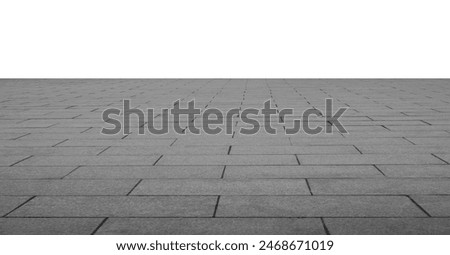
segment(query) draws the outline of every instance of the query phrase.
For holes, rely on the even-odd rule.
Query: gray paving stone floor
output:
[[[0,234],[307,234],[450,234],[450,80],[368,80],[346,79],[327,80],[263,79],[108,79],[24,80],[0,79]],[[268,98],[277,109],[293,108],[296,116],[286,116],[282,124],[277,117],[271,117],[278,134],[270,135],[262,131],[250,136],[237,133],[212,135],[177,134],[172,131],[165,135],[138,135],[139,124],[135,115],[129,125],[131,134],[101,135],[101,127],[109,127],[100,117],[105,109],[113,107],[121,109],[123,99],[129,99],[133,108],[154,108],[157,114],[163,108],[171,108],[177,99],[183,108],[192,98],[201,109],[261,108]],[[309,135],[303,132],[293,135],[285,135],[284,130],[291,127],[293,118],[301,119],[303,110],[313,108],[324,110],[325,98],[333,98],[334,108],[349,107],[340,121],[349,133],[341,132],[332,126],[333,134]],[[200,128],[205,120],[199,117],[193,120],[184,118],[178,123],[185,128],[191,123]],[[328,125],[322,116],[316,116],[308,122],[313,126]],[[238,118],[234,118],[232,124],[236,129],[247,125]]]

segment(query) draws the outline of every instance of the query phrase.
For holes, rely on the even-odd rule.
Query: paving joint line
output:
[[[113,146],[109,146],[107,147],[98,153],[96,156],[98,156]]]
[[[297,154],[294,154],[298,165],[301,165],[300,161]]]
[[[34,156],[33,155],[29,156],[14,163],[8,166],[11,167],[12,167],[19,163],[24,161]]]
[[[410,143],[414,145],[416,145],[416,144],[407,138],[403,136],[402,138],[404,139]]]
[[[30,135],[32,133],[28,133],[23,135],[22,135],[18,137],[13,138],[10,140],[17,140],[23,137]]]
[[[224,179],[224,177],[225,171],[227,166],[225,165],[224,165],[221,175],[220,179]]]
[[[306,179],[305,177],[305,181],[306,183],[311,196],[315,196],[314,195],[311,188],[310,184],[307,177]]]
[[[216,218],[216,215],[219,203],[221,196],[222,195],[218,195],[218,196],[215,206],[212,218]]]
[[[74,168],[74,169],[70,171],[65,175],[60,178],[61,179],[63,179],[68,176],[81,167],[83,166],[81,165],[78,166]],[[89,180],[92,180],[92,178],[89,178]],[[54,179],[50,179],[48,180],[52,180]]]
[[[156,166],[156,165],[161,159],[164,155],[161,155],[153,164],[152,166]]]
[[[94,127],[90,127],[86,129],[80,132],[80,133],[84,133],[88,131]]]
[[[55,147],[69,140],[70,139],[66,139],[53,145],[50,147]]]
[[[377,169],[382,175],[386,177],[385,173],[375,164],[373,164],[373,167]],[[412,179],[417,179],[415,177]],[[364,179],[368,179],[366,178],[361,178]]]
[[[321,222],[323,227],[326,234],[326,235],[330,235],[330,233],[328,227],[326,225],[323,217],[320,217]]]
[[[126,195],[126,196],[130,196],[130,195],[134,190],[143,180],[144,179],[139,179],[139,180],[132,188]]]
[[[361,150],[355,145],[352,146],[361,154],[363,154]]]
[[[95,235],[97,232],[105,223],[109,218],[110,217],[107,217],[103,219],[100,223],[94,230],[91,234],[91,235]]]
[[[433,125],[428,122],[424,120],[418,120],[430,126],[431,126]]]
[[[429,217],[433,217],[420,205],[409,195],[405,196],[414,204],[424,213]]]
[[[33,196],[31,197],[24,202],[22,203],[12,210],[1,217],[6,217],[12,213],[16,210],[18,209],[27,203],[35,198],[37,196]]]
[[[171,147],[177,142],[178,138],[174,138],[174,141],[168,146]]]

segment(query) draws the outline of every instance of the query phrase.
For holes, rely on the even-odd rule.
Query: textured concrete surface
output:
[[[148,80],[113,80],[0,80],[0,234],[450,234],[450,80]],[[171,107],[178,98],[183,108],[192,98],[201,109],[261,108],[266,100],[271,99],[277,109],[293,108],[299,117],[308,108],[324,109],[325,98],[334,98],[334,110],[341,106],[350,108],[340,120],[349,133],[345,134],[333,129],[333,134],[308,135],[303,132],[295,135],[283,135],[284,128],[292,127],[292,116],[286,117],[284,123],[274,125],[278,133],[272,136],[261,130],[258,134],[247,136],[238,133],[213,135],[179,135],[172,132],[166,135],[138,135],[138,121],[130,122],[131,134],[107,136],[100,134],[101,127],[108,127],[101,119],[101,112],[110,107],[122,108],[122,99],[131,99],[131,107],[160,109]],[[323,124],[324,117],[317,117],[310,121],[312,126]],[[236,127],[246,126],[236,117],[232,125]],[[196,126],[202,126],[202,118],[194,120]],[[186,127],[190,120],[183,119],[181,123]]]

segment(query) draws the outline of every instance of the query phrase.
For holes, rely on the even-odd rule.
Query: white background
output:
[[[70,255],[93,254],[97,255],[136,254],[166,254],[181,255],[198,254],[250,255],[254,254],[263,255],[291,255],[306,254],[329,255],[399,255],[403,254],[414,255],[425,255],[429,254],[436,255],[448,255],[448,246],[449,240],[448,236],[322,236],[245,236],[144,236],[139,236],[5,236],[0,238],[2,254],[21,254]],[[222,243],[243,242],[257,246],[246,251],[122,251],[118,251],[115,244],[128,242],[132,243],[141,242],[146,243],[155,242],[157,239],[159,243],[175,241],[182,242],[200,242],[210,243],[216,240]],[[333,240],[334,244],[332,249],[328,251],[272,251],[268,250],[264,251],[258,250],[260,240],[270,241],[285,240],[291,241],[296,240],[327,240]]]
[[[446,0],[378,0],[374,1],[354,0],[182,0],[104,0],[0,0],[0,78],[206,78],[408,78],[450,78],[449,60],[450,56],[450,2]]]

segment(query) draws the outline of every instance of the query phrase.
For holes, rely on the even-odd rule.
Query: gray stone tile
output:
[[[388,177],[409,177],[414,178],[419,177],[432,177],[436,178],[443,177],[450,177],[450,165],[378,165],[379,169]]]
[[[64,195],[124,195],[131,191],[138,181],[136,180],[0,180],[0,195],[57,195],[59,196]]]
[[[380,194],[450,194],[450,179],[401,179],[379,179],[312,179],[309,181],[313,194],[320,195],[330,195],[334,194],[345,195]]]
[[[3,140],[1,146],[4,147],[49,147],[57,144],[63,141],[63,139],[59,140]]]
[[[450,196],[413,196],[412,198],[433,217],[450,217]]]
[[[442,138],[426,137],[418,138],[412,137],[407,139],[418,145],[427,145],[444,146],[449,147],[450,145],[450,138]]]
[[[415,145],[409,144],[411,145],[370,145],[364,146],[366,145],[360,145],[356,147],[364,154],[421,154],[440,153],[444,153],[450,151],[450,146],[445,146],[423,145]]]
[[[190,137],[182,138],[177,141],[177,145],[212,145],[216,146],[225,145],[251,145],[258,146],[256,145],[277,146],[289,146],[290,144],[289,138],[285,137],[268,137],[264,139],[261,139],[257,137],[241,137],[238,139],[231,139],[231,135],[230,137],[202,136],[198,136],[194,137]]]
[[[0,196],[0,217],[10,212],[23,203],[27,201],[30,197],[22,196]],[[1,227],[1,223],[0,225]]]
[[[407,137],[409,138],[414,137],[449,137],[450,133],[446,132],[442,130],[437,130],[433,131],[428,130],[408,131],[398,132],[400,131],[395,131],[383,130],[385,131],[371,132],[348,132],[350,133],[345,135],[346,137],[357,138],[357,137],[364,138],[373,138],[377,137],[381,138],[390,137],[398,137],[396,138]]]
[[[19,166],[73,166],[86,165],[93,166],[98,165],[111,166],[120,165],[124,166],[141,165],[152,165],[156,162],[159,157],[157,156],[105,156],[99,155],[101,156],[36,156],[21,162],[16,165]]]
[[[245,180],[235,179],[175,179],[170,180],[143,180],[133,191],[130,195],[309,195],[310,193],[305,180],[301,179],[295,179],[291,180],[285,179],[249,179]]]
[[[0,218],[0,235],[90,235],[98,227],[103,219],[101,218]]]
[[[380,132],[385,130],[387,129],[381,126],[345,126],[346,130],[351,134],[353,132],[365,132],[369,133],[374,132]],[[406,126],[409,127],[424,127],[422,126]],[[403,127],[401,126],[394,126],[397,127]]]
[[[402,132],[421,131],[431,131],[429,132],[438,131],[446,131],[445,126],[394,126],[386,125],[385,127],[392,131],[397,132]]]
[[[147,196],[143,197],[131,196],[83,196],[79,197],[75,196],[56,196],[52,197],[37,197],[25,205],[16,210],[8,216],[15,217],[212,217],[216,205],[217,197],[213,196]]]
[[[19,167],[15,166],[13,167],[0,167],[0,179],[5,179],[3,180],[10,179],[58,179],[62,178],[75,168],[73,167],[35,167],[37,166],[29,167]]]
[[[361,154],[352,146],[233,146],[231,150],[230,154],[243,154],[241,155],[250,154],[286,154],[303,154],[307,155],[309,154],[313,155],[320,154]]]
[[[194,179],[211,178],[220,178],[223,171],[223,166],[144,166],[146,167],[138,166],[87,166],[85,167],[80,167],[65,178],[68,179],[144,179],[155,178],[159,179],[172,178],[190,178]],[[0,176],[1,178],[1,171]]]
[[[308,235],[306,234],[320,235],[325,233],[321,220],[317,218],[220,218],[121,218],[111,218],[98,230],[97,234],[102,234],[127,235],[131,234],[154,235],[251,235]]]
[[[324,145],[342,145],[340,146],[347,145],[387,145],[407,145],[412,144],[402,138],[353,138],[349,137],[343,138],[345,137],[339,138],[328,138],[313,137],[309,138],[291,138],[292,144],[295,146],[301,146]]]
[[[55,155],[64,155],[71,156],[75,155],[94,156],[103,151],[106,147],[57,147],[59,148],[53,147],[0,147],[0,155],[5,156],[9,155],[13,156],[22,155],[48,156]]]
[[[105,135],[101,134],[99,129],[99,133],[57,133],[53,134],[49,133],[33,133],[22,138],[19,139],[22,140],[48,140],[55,139],[62,140],[66,139],[75,140],[99,140],[97,139],[115,140],[122,139],[125,135],[121,133],[120,134],[112,135]]]
[[[165,146],[129,147],[119,146],[121,147],[112,147],[105,151],[102,155],[215,155],[213,154],[222,155],[226,155],[228,151],[228,146],[171,146],[173,147]]]
[[[435,164],[445,164],[444,162],[438,159],[431,155],[416,155],[394,154],[383,155],[379,154],[362,154],[357,155],[299,155],[298,157],[300,164],[305,165],[343,165],[378,164]]]
[[[427,125],[427,124],[418,120],[398,121],[394,120],[386,121],[350,121],[346,120],[348,121],[343,122],[343,125],[351,126],[354,125],[381,125],[400,126],[423,126]]]
[[[156,165],[298,165],[298,164],[294,155],[223,155],[191,156],[187,156],[169,155],[163,157]]]
[[[140,146],[168,146],[173,143],[176,139],[157,139],[127,140],[123,139],[113,140],[99,139],[95,140],[69,140],[57,146],[57,147],[74,146],[88,147],[89,146],[123,146],[127,147]]]
[[[17,123],[13,126],[18,127],[39,127],[49,127],[58,123],[54,119],[53,121],[45,120],[24,120],[26,121],[19,123]]]
[[[446,235],[450,234],[450,218],[325,218],[324,220],[330,234],[339,235],[436,235]]]
[[[49,128],[24,128],[16,129],[18,128],[1,129],[0,133],[17,133],[21,134],[24,133],[45,134],[51,133],[53,134],[60,133],[64,134],[71,133],[80,133],[87,129],[85,128],[59,128],[51,127]]]
[[[341,178],[346,177],[344,178],[384,177],[374,166],[333,166],[328,166],[226,166],[224,177],[227,178]]]
[[[218,217],[405,217],[409,216],[420,217],[425,217],[427,216],[406,197],[400,196],[222,196],[220,200],[216,215]]]

